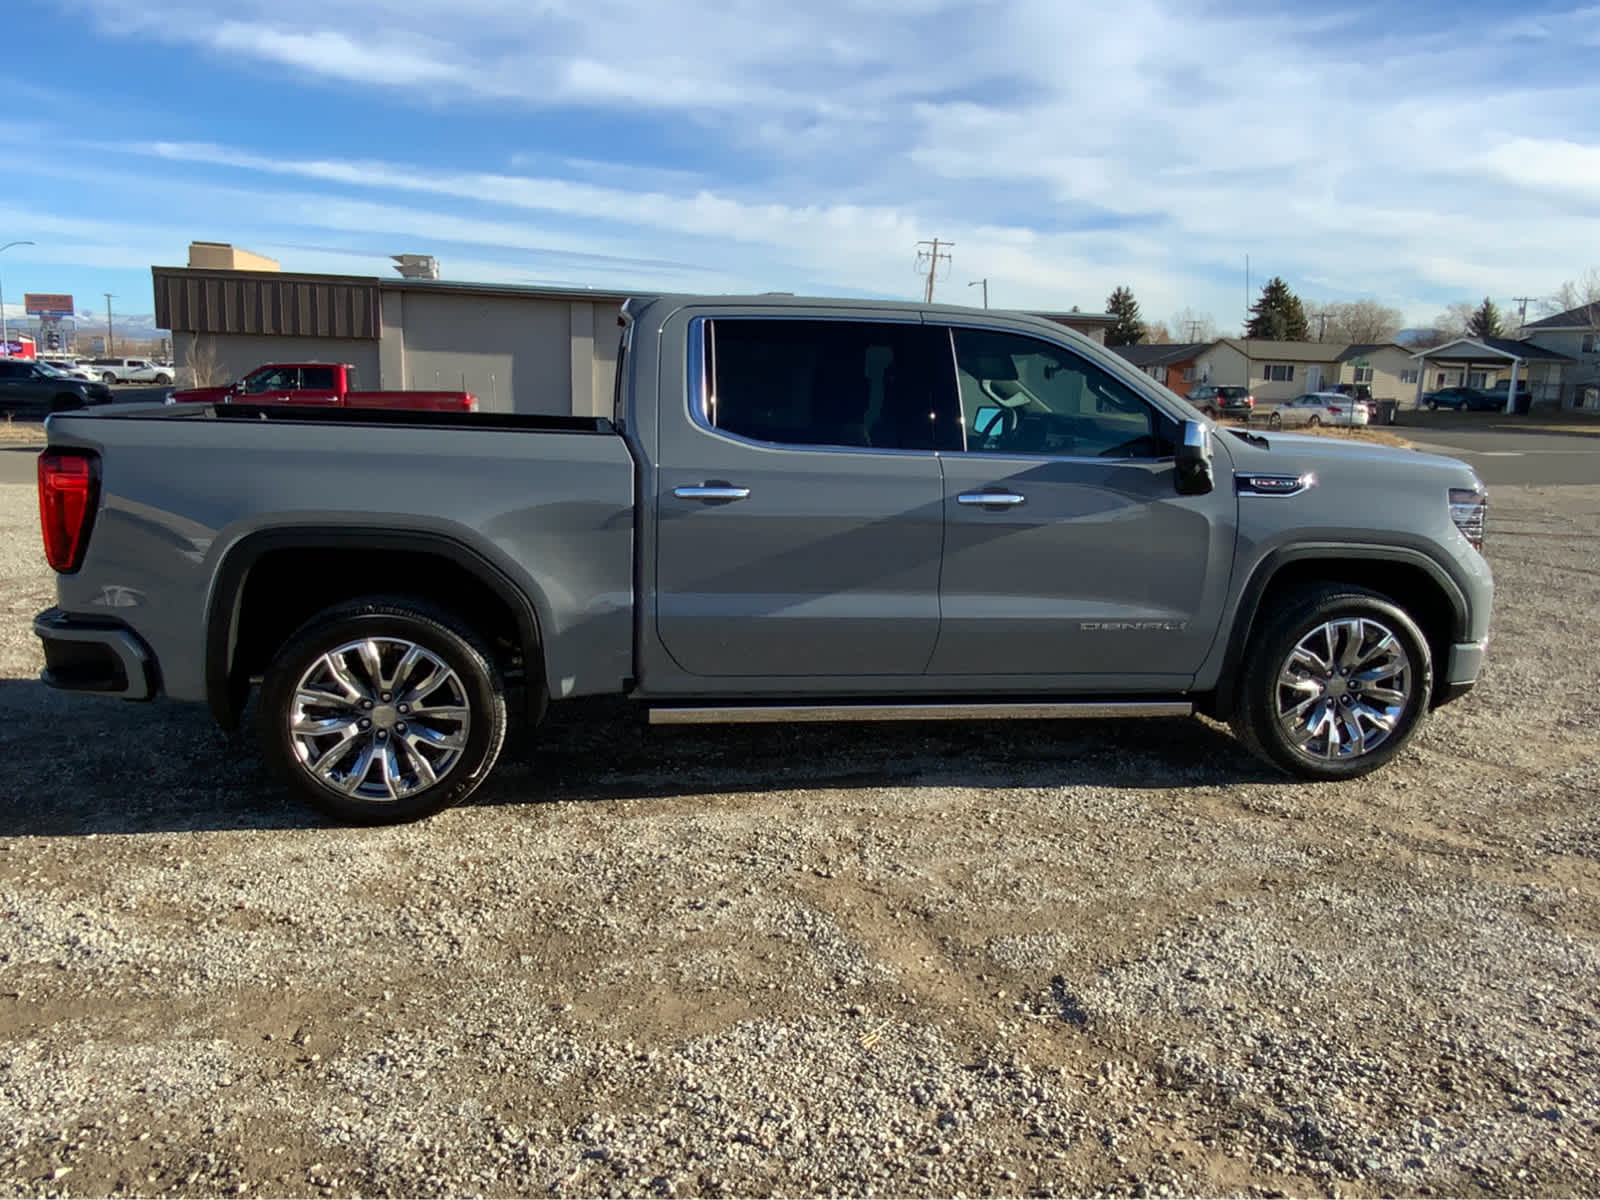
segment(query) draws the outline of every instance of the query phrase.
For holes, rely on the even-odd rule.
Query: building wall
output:
[[[1259,404],[1270,404],[1282,402],[1310,390],[1308,368],[1315,365],[1321,368],[1321,386],[1325,387],[1340,381],[1339,364],[1335,361],[1316,363],[1294,362],[1284,364],[1293,367],[1293,377],[1286,381],[1267,381],[1265,368],[1269,364],[1285,361],[1268,357],[1257,358],[1253,354],[1248,361],[1243,352],[1225,343],[1218,343],[1197,365],[1200,375],[1213,385],[1246,386]]]
[[[1372,368],[1373,375],[1369,385],[1372,396],[1377,399],[1396,399],[1404,405],[1415,399],[1419,391],[1417,382],[1402,382],[1401,375],[1403,371],[1418,368],[1420,360],[1412,360],[1410,352],[1396,346],[1389,346],[1370,352],[1359,359],[1338,364],[1341,373],[1329,380],[1329,383],[1356,384],[1357,362],[1364,362]]]
[[[1527,339],[1534,344],[1569,356],[1573,361],[1567,365],[1559,385],[1554,389],[1561,407],[1594,409],[1600,397],[1595,394],[1600,387],[1600,331],[1570,330],[1531,331]],[[1583,349],[1586,341],[1590,349]]]
[[[275,271],[281,270],[278,261],[240,249],[226,243],[190,242],[188,266],[193,269]]]
[[[197,352],[213,364],[212,383],[222,384],[236,381],[258,366],[276,361],[343,362],[355,366],[358,385],[363,388],[382,387],[379,365],[379,343],[371,340],[236,334],[198,334],[174,331],[173,336],[174,363],[180,385],[191,386],[194,382],[193,369]]]
[[[382,384],[385,388],[466,390],[478,395],[481,411],[560,415],[609,415],[615,369],[617,308],[614,304],[554,298],[386,291],[382,303]]]

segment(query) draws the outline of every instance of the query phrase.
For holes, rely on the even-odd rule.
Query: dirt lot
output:
[[[42,689],[28,619],[50,600],[30,488],[1,487],[0,505],[0,1192],[33,1195],[835,1194],[1593,1194],[1600,1190],[1600,814],[1600,489],[1498,489],[1491,512],[1491,552],[1501,587],[1490,665],[1476,694],[1436,715],[1411,753],[1379,776],[1346,785],[1297,786],[1262,769],[1220,729],[1199,721],[647,731],[603,704],[570,712],[473,804],[416,827],[367,831],[326,828],[272,789],[249,742],[220,735],[198,711],[61,697]]]

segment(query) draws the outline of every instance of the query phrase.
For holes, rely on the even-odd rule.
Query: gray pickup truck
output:
[[[1251,751],[1310,780],[1356,777],[1397,755],[1428,712],[1474,684],[1487,644],[1493,582],[1481,548],[1487,496],[1471,469],[1451,459],[1333,438],[1220,431],[1184,402],[1091,341],[1045,320],[963,308],[822,300],[672,296],[632,300],[624,307],[615,412],[611,419],[227,406],[121,407],[52,416],[40,465],[41,515],[59,603],[35,619],[51,686],[136,699],[202,701],[231,729],[256,688],[263,755],[296,791],[343,821],[412,820],[464,799],[489,776],[510,726],[538,722],[550,702],[610,692],[634,698],[654,723],[1209,715],[1229,722]]]

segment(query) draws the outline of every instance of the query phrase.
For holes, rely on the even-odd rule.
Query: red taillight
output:
[[[1330,405],[1327,407],[1327,411],[1336,415],[1341,413],[1342,411],[1341,407]]]
[[[88,452],[54,453],[46,450],[38,458],[38,485],[42,533],[48,563],[57,572],[68,573],[76,570],[81,562],[97,505],[99,485],[98,456]]]

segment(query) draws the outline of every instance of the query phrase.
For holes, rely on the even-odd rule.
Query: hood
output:
[[[1466,468],[1467,464],[1451,457],[1353,439],[1330,436],[1251,431],[1248,437],[1235,430],[1228,430],[1234,436],[1228,441],[1239,459],[1251,459],[1252,469],[1263,470],[1314,469],[1320,464],[1360,467],[1363,463],[1382,470],[1398,467]],[[1282,468],[1267,465],[1281,460]]]

